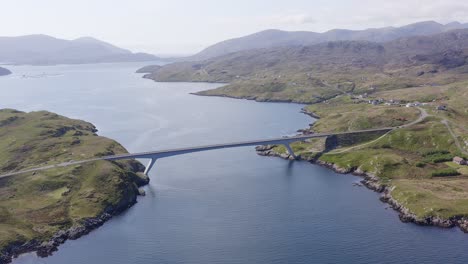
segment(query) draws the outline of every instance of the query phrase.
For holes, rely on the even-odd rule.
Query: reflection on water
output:
[[[465,263],[468,258],[468,236],[455,229],[446,230],[400,223],[395,213],[378,200],[378,195],[364,188],[352,186],[359,179],[349,175],[339,175],[323,168],[303,162],[294,162],[257,156],[251,147],[196,153],[159,160],[151,173],[151,183],[146,188],[147,196],[140,198],[138,204],[87,236],[64,244],[54,256],[39,260],[32,254],[22,256],[14,263],[77,263],[145,263],[427,263]],[[0,78],[1,106],[28,111],[45,109],[67,116],[86,120],[95,124],[101,135],[117,139],[131,152],[265,138],[292,134],[312,121],[309,117],[299,113],[300,105],[256,102],[223,98],[192,96],[191,92],[217,87],[217,84],[157,83],[144,79],[134,72],[141,63],[35,67],[27,66],[9,67],[15,74]],[[57,73],[53,78],[19,78],[23,75],[33,76],[44,73]]]

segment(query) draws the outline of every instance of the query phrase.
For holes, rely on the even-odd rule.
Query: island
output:
[[[34,252],[43,257],[50,255],[62,243],[69,239],[76,239],[96,228],[112,217],[136,203],[138,195],[143,191],[138,189],[149,182],[149,178],[142,173],[144,166],[134,160],[116,162],[100,161],[73,166],[63,167],[0,178],[0,263],[9,263],[13,257],[26,252]],[[0,174],[24,169],[121,153],[127,153],[124,147],[115,141],[98,135],[95,126],[87,122],[68,118],[46,111],[42,111],[26,113],[11,109],[1,109],[0,114],[0,147],[3,151],[0,155]]]
[[[0,68],[0,76],[3,76],[8,75],[12,73],[11,71],[5,68],[1,67]]]
[[[458,29],[434,35],[405,37],[385,42],[355,41],[330,41],[312,45],[288,46],[240,51],[200,61],[179,62],[158,67],[143,77],[157,81],[217,82],[226,84],[216,89],[195,93],[204,96],[219,96],[264,101],[292,102],[306,104],[302,111],[318,120],[309,127],[300,129],[300,133],[344,132],[375,128],[392,128],[389,132],[334,136],[323,139],[313,139],[291,144],[298,159],[306,160],[332,169],[340,173],[352,173],[364,177],[362,184],[380,193],[382,200],[398,211],[402,221],[444,227],[457,227],[468,233],[468,120],[468,62],[468,29]],[[293,159],[283,146],[257,146],[258,154]]]

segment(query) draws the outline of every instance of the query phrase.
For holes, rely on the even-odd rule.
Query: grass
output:
[[[377,135],[346,136],[337,139],[329,150],[325,141],[300,142],[292,145],[295,153],[304,157],[318,157],[316,153],[325,150],[319,159],[349,169],[358,169],[376,175],[381,182],[394,188],[392,196],[420,217],[436,215],[445,217],[468,216],[468,189],[467,168],[456,167],[449,161],[455,155],[468,157],[468,78],[466,66],[450,69],[433,61],[418,63],[413,61],[409,64],[405,62],[410,55],[421,52],[419,45],[404,56],[398,56],[406,49],[405,44],[391,57],[395,60],[389,65],[368,45],[351,53],[340,49],[340,45],[335,43],[332,52],[326,52],[318,46],[302,48],[250,51],[235,53],[203,62],[170,64],[146,77],[158,81],[204,81],[230,83],[217,89],[200,92],[201,95],[224,96],[252,99],[259,101],[277,101],[309,103],[306,110],[320,116],[310,129],[316,132],[340,132],[374,128],[401,126],[417,119],[419,113],[418,109],[395,106],[370,105],[351,98],[356,95],[368,93],[372,99],[381,98],[409,102],[418,101],[428,103],[424,108],[432,116],[411,127],[397,129],[381,137]],[[456,140],[441,121],[447,121],[454,133]],[[437,175],[457,173],[462,176],[432,177]],[[447,105],[447,111],[436,110],[437,105]],[[280,153],[286,153],[285,147],[279,146],[275,150]],[[359,50],[367,50],[363,57]],[[460,142],[460,149],[456,144]]]
[[[400,179],[392,182],[393,187],[392,196],[400,203],[406,207],[420,218],[431,216],[441,217],[445,219],[456,216],[468,216],[468,178],[464,177],[453,177],[449,178],[436,178],[424,180],[425,181],[410,179]]]
[[[451,168],[444,168],[446,169],[441,169],[433,171],[431,175],[434,177],[438,177],[453,176],[457,176],[461,174],[455,169]]]
[[[348,170],[358,169],[376,176],[380,183],[389,186],[393,197],[419,217],[437,216],[445,218],[468,216],[468,166],[460,166],[450,161],[455,155],[467,156],[460,152],[447,128],[441,121],[448,120],[459,141],[466,145],[468,141],[468,109],[466,101],[468,94],[468,83],[462,82],[444,86],[432,87],[417,87],[378,93],[376,97],[398,100],[419,101],[431,101],[425,108],[431,116],[419,123],[411,126],[394,130],[375,141],[376,135],[347,136],[339,139],[333,149],[326,151],[321,155],[308,150],[324,150],[325,141],[302,143],[294,149],[304,157],[309,154],[313,157]],[[402,125],[417,119],[419,113],[418,109],[395,106],[371,105],[357,102],[347,95],[342,95],[320,103],[308,105],[305,109],[321,117],[309,128],[316,132],[344,131]],[[436,111],[435,107],[440,104],[448,105],[448,111]]]
[[[0,254],[7,244],[22,243],[35,239],[41,241],[49,239],[55,232],[78,225],[86,218],[96,217],[105,212],[113,213],[122,210],[133,203],[138,192],[136,185],[142,184],[135,172],[143,167],[136,161],[109,162],[100,161],[76,166],[51,169],[34,173],[28,173],[0,179]],[[125,149],[115,141],[96,135],[96,128],[91,124],[83,121],[70,119],[46,111],[25,113],[9,109],[0,110],[0,149],[0,173],[72,160],[88,159],[106,153],[110,154],[125,153]]]
[[[306,107],[307,111],[312,112],[320,117],[314,125],[314,131],[321,132],[342,132],[376,128],[400,126],[409,122],[417,119],[419,115],[419,111],[414,108],[381,105],[375,106],[365,103],[355,103],[350,96],[341,96],[320,104],[313,104]]]
[[[438,88],[433,88],[461,81],[468,80],[466,66],[453,68],[437,58],[436,50],[442,54],[446,51],[445,47],[434,45],[433,49],[427,50],[404,41],[397,43],[372,43],[340,41],[307,46],[283,47],[236,52],[199,62],[182,62],[170,64],[151,70],[146,77],[158,81],[180,81],[229,83],[228,85],[213,90],[200,92],[201,95],[225,96],[253,99],[260,101],[282,101],[304,103],[315,103],[322,102],[343,94],[373,94],[405,88],[424,87],[427,91],[417,98],[423,101],[430,101],[439,98]],[[411,92],[398,96],[405,100],[412,100],[417,93]],[[432,59],[419,61],[417,54]],[[407,58],[413,58],[410,63]]]

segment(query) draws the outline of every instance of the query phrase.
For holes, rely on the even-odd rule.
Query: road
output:
[[[15,171],[0,175],[0,178],[17,175],[19,174],[35,172],[54,168],[58,168],[67,166],[80,165],[86,163],[104,160],[113,161],[113,160],[132,159],[157,159],[196,152],[220,149],[240,147],[251,146],[279,144],[287,145],[293,142],[302,141],[307,139],[325,137],[336,135],[342,135],[360,133],[364,133],[384,131],[390,131],[395,129],[391,127],[385,128],[371,129],[337,133],[320,133],[290,137],[286,137],[239,142],[220,144],[183,148],[171,149],[155,151],[136,153],[123,154],[100,157],[85,160],[66,162],[58,164],[27,169],[19,171]]]
[[[338,154],[346,152],[366,146],[376,142],[380,140],[389,134],[392,130],[391,130],[386,133],[378,138],[372,141],[364,143],[359,145],[336,151],[331,151],[330,153],[334,154]],[[417,108],[420,112],[420,113],[419,117],[415,120],[409,123],[396,127],[397,128],[405,128],[419,123],[429,116],[430,116],[425,109],[418,107]]]
[[[403,128],[411,126],[421,122],[427,117],[429,116],[425,109],[418,107],[420,111],[420,116],[415,120],[407,124],[396,127],[389,127],[374,129],[370,129],[353,131],[336,133],[319,133],[307,135],[302,135],[291,137],[286,137],[239,142],[191,147],[136,153],[123,154],[100,157],[85,160],[66,162],[58,164],[27,169],[18,171],[14,171],[1,175],[0,178],[12,176],[24,173],[30,173],[54,168],[58,168],[67,166],[80,165],[86,163],[104,160],[112,161],[126,159],[149,159],[153,160],[168,157],[203,151],[238,147],[280,144],[286,145],[289,149],[289,144],[293,142],[302,141],[307,139],[325,137],[336,135],[340,135],[386,131],[388,132],[376,140],[378,140],[386,135],[391,131],[398,128]],[[359,145],[343,151],[348,151],[357,147],[361,147],[363,145]],[[453,137],[454,136],[449,126],[446,124]],[[456,141],[458,146],[459,144],[458,139]],[[373,142],[369,142],[364,144],[369,144]]]
[[[465,151],[461,145],[458,139],[458,138],[453,131],[449,124],[449,121],[446,119],[444,119],[440,122],[443,123],[445,125],[453,139],[457,147],[463,154],[468,155],[468,152]]]

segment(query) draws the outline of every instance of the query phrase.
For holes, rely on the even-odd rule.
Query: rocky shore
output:
[[[16,243],[6,246],[0,253],[0,264],[6,264],[11,262],[13,258],[15,258],[22,254],[34,252],[40,257],[47,257],[53,254],[53,252],[57,251],[59,246],[69,240],[75,240],[87,234],[101,226],[114,216],[119,214],[137,203],[137,195],[141,195],[144,196],[144,191],[138,188],[149,183],[149,178],[147,176],[139,178],[141,179],[135,182],[137,189],[133,192],[126,192],[117,205],[113,207],[109,207],[100,215],[96,217],[83,219],[79,224],[65,230],[61,230],[54,234],[51,239],[44,241],[33,240],[22,243]],[[143,167],[134,168],[140,172]]]
[[[464,217],[455,217],[448,219],[441,218],[432,216],[424,218],[420,218],[413,213],[407,208],[401,204],[391,196],[392,186],[388,186],[380,183],[380,182],[376,176],[369,173],[364,172],[358,168],[352,168],[348,169],[342,168],[332,163],[324,162],[315,158],[303,159],[299,155],[297,159],[306,161],[323,166],[341,174],[351,174],[362,177],[361,183],[369,189],[381,194],[380,200],[390,205],[390,207],[399,213],[399,218],[402,222],[409,223],[413,223],[426,226],[435,226],[445,228],[459,227],[464,233],[468,233],[468,218]],[[293,160],[295,158],[286,153],[282,154],[275,151],[274,150],[275,145],[268,145],[266,146],[260,146],[256,147],[257,154],[263,156],[278,157],[289,160]]]
[[[284,103],[293,103],[302,104],[302,103],[291,100],[283,99],[285,100],[280,99],[260,98],[253,96],[254,97],[248,96],[235,96],[224,94],[209,94],[205,92],[207,91],[203,91],[199,92],[191,93],[193,95],[203,96],[212,97],[222,97],[236,99],[252,100],[258,102],[265,102]],[[215,83],[220,83],[218,82],[212,82]]]

